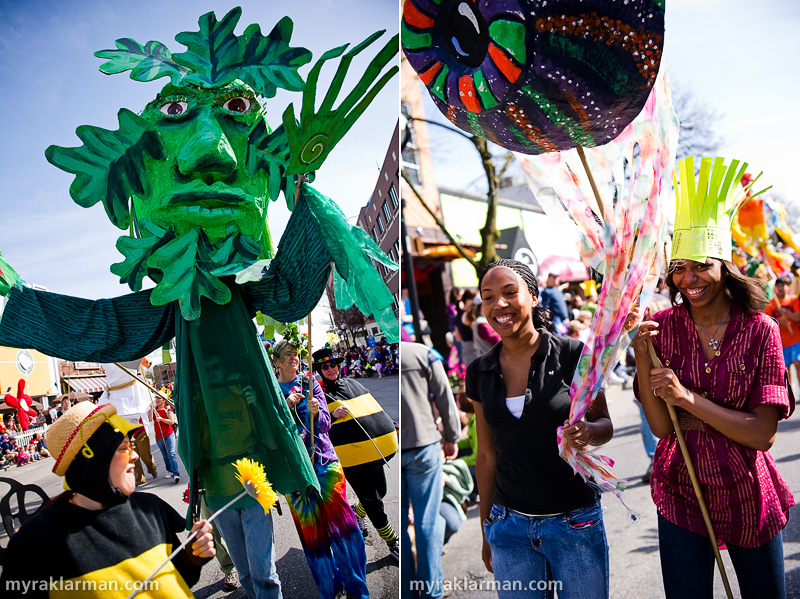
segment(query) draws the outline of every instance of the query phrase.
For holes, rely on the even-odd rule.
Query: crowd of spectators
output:
[[[354,345],[347,349],[334,349],[334,357],[342,359],[341,368],[343,378],[359,378],[376,376],[380,378],[398,373],[399,361],[397,344],[388,344],[383,336],[377,343],[375,347],[363,347]]]

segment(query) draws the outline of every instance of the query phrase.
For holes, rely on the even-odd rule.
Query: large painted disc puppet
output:
[[[69,195],[84,208],[101,202],[111,223],[127,232],[116,244],[124,259],[111,268],[135,293],[116,298],[92,301],[38,291],[17,282],[9,291],[9,300],[0,323],[0,345],[30,347],[63,359],[108,362],[139,359],[175,336],[177,347],[176,405],[181,426],[179,453],[197,483],[191,489],[205,488],[208,506],[217,509],[241,491],[231,463],[245,457],[266,465],[269,480],[280,494],[318,485],[306,451],[297,433],[251,319],[257,311],[285,323],[308,315],[320,299],[334,263],[338,277],[361,310],[372,314],[389,336],[397,328],[392,299],[371,261],[397,268],[362,229],[349,226],[338,206],[308,185],[316,169],[399,68],[394,63],[399,44],[396,36],[378,51],[351,92],[335,106],[350,61],[383,34],[378,32],[348,51],[345,45],[326,52],[312,67],[305,83],[297,70],[312,60],[311,51],[290,45],[293,22],[286,16],[265,36],[256,23],[234,34],[242,9],[235,8],[219,21],[212,12],[199,18],[199,31],[179,33],[176,38],[187,50],[173,54],[163,43],[117,39],[116,48],[96,52],[107,75],[129,71],[134,81],[170,80],[139,115],[121,108],[118,131],[83,125],[76,132],[83,145],[75,148],[52,146],[45,153],[51,164],[75,175]],[[291,104],[274,130],[266,123],[266,102],[279,88],[303,94],[299,116]],[[292,214],[276,251],[266,224],[267,205],[283,192]],[[318,111],[315,105],[317,83],[323,64],[339,57],[340,63]],[[1,262],[7,288],[14,270]],[[141,291],[144,276],[157,283],[154,289]]]
[[[577,147],[595,147],[612,140],[640,113],[654,84],[659,68],[664,30],[664,0],[633,0],[616,2],[607,0],[504,0],[476,2],[468,0],[407,0],[403,9],[402,44],[407,59],[425,85],[436,105],[453,124],[472,134],[486,138],[506,148],[531,155]]]
[[[571,387],[570,423],[580,420],[597,395],[617,355],[630,342],[622,323],[634,301],[652,294],[666,221],[659,200],[662,182],[674,161],[678,127],[664,76],[658,78],[664,34],[664,0],[487,0],[407,0],[403,9],[402,44],[407,59],[425,85],[438,109],[456,126],[515,152],[532,190],[550,217],[558,218],[569,214],[582,236],[593,266],[602,270],[607,278]],[[609,459],[566,447],[559,428],[559,452],[590,485],[619,494],[625,485],[608,471]],[[580,171],[585,170],[594,195],[584,193]],[[598,191],[591,169],[603,178]],[[552,194],[538,194],[544,187]]]

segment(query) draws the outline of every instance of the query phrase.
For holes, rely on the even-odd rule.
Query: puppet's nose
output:
[[[182,147],[177,156],[177,165],[180,172],[184,175],[205,180],[208,184],[226,179],[235,173],[238,164],[235,153],[228,139],[218,121],[210,111],[205,111],[197,118],[197,126]]]

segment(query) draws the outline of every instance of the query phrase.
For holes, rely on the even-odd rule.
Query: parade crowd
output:
[[[501,259],[481,273],[478,290],[452,290],[449,297],[448,353],[444,356],[426,344],[413,343],[413,327],[405,327],[411,342],[404,342],[402,387],[403,519],[414,531],[404,542],[401,597],[443,597],[441,559],[443,546],[465,521],[467,508],[479,501],[484,536],[482,552],[485,568],[494,573],[499,597],[551,597],[554,587],[560,597],[608,597],[608,550],[597,487],[580,479],[557,453],[556,429],[562,425],[566,443],[578,449],[601,446],[612,438],[613,428],[602,390],[582,421],[569,424],[569,385],[601,291],[595,280],[561,284],[556,272],[537,278],[525,264]],[[650,465],[642,481],[649,483],[658,514],[659,546],[666,597],[712,597],[714,554],[665,405],[674,406],[694,462],[717,538],[729,551],[742,597],[786,597],[781,531],[795,500],[769,454],[779,420],[790,417],[795,407],[789,368],[800,366],[800,306],[796,273],[749,277],[728,261],[709,256],[703,263],[675,258],[660,278],[646,314],[636,308],[626,320],[633,342],[616,360],[605,385],[632,386],[642,418],[640,432]],[[542,581],[542,587],[520,595],[519,581]],[[663,364],[652,363],[647,344],[653,343]],[[761,266],[756,275],[772,271]]]

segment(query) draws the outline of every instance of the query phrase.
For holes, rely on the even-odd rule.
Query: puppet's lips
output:
[[[179,205],[192,204],[201,207],[211,208],[218,207],[230,207],[252,203],[252,197],[242,190],[224,189],[216,189],[210,187],[205,190],[194,190],[178,191],[172,194],[168,200],[168,204],[173,205]]]

